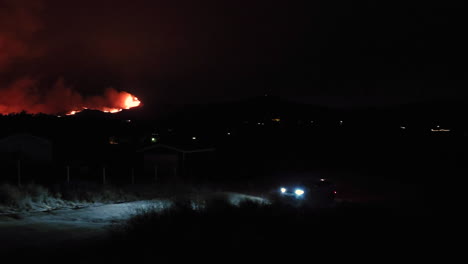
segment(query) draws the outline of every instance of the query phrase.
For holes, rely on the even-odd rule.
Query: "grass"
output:
[[[0,213],[14,213],[26,211],[44,211],[62,208],[75,208],[97,203],[113,203],[121,201],[128,201],[135,200],[136,196],[114,187],[89,184],[57,185],[47,188],[43,186],[35,184],[28,184],[20,187],[15,185],[7,184],[2,184],[0,187]]]
[[[5,213],[15,211],[44,210],[59,207],[66,206],[67,202],[63,200],[49,192],[49,190],[41,186],[33,184],[29,184],[21,187],[16,186],[7,184],[2,184],[4,185],[0,185],[0,213]]]
[[[131,258],[135,257],[134,252],[151,252],[159,257],[163,257],[186,260],[209,257],[220,256],[227,259],[250,256],[254,256],[262,260],[274,260],[278,257],[294,257],[290,255],[295,253],[300,260],[309,254],[320,254],[328,250],[359,248],[367,250],[375,250],[390,249],[394,240],[393,248],[423,242],[425,221],[422,217],[411,215],[399,209],[385,206],[344,204],[334,208],[313,209],[304,207],[295,207],[277,203],[269,204],[261,204],[247,200],[238,205],[234,205],[223,199],[217,198],[208,201],[201,207],[194,207],[192,202],[181,200],[172,208],[162,212],[154,210],[143,210],[125,223],[114,228],[108,247],[113,249],[112,253],[102,253],[107,256],[114,256],[119,259]],[[144,255],[137,255],[146,260]]]
[[[0,184],[0,214],[5,213],[14,213],[28,211],[44,211],[62,208],[73,208],[87,206],[93,204],[105,204],[162,198],[167,199],[177,199],[177,197],[193,197],[194,194],[201,195],[212,192],[209,187],[192,185],[182,183],[178,184],[142,185],[130,185],[119,187],[86,182],[77,182],[68,184],[52,185],[47,187],[36,184],[27,184],[20,187],[16,185],[6,184]]]

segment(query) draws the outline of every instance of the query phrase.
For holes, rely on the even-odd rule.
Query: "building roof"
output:
[[[156,149],[161,148],[167,149],[186,154],[187,153],[193,153],[208,152],[215,151],[215,148],[211,147],[208,147],[196,144],[164,144],[158,143],[160,144],[156,144],[145,147],[141,149],[137,150],[137,152],[144,152]]]
[[[34,141],[32,142],[49,145],[51,144],[50,140],[40,137],[35,136],[30,134],[23,133],[21,134],[15,134],[4,137],[0,139],[0,144],[2,144],[8,142],[24,142],[28,143]]]

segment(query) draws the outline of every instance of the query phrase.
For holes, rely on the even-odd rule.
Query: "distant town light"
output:
[[[273,118],[272,121],[275,122],[281,122],[281,119],[279,118]]]
[[[322,179],[319,180],[323,182],[326,180],[322,178]]]
[[[109,144],[114,145],[115,145],[119,144],[117,138],[113,136],[109,138]]]
[[[230,131],[229,133],[228,131],[227,135],[231,135]]]
[[[158,140],[154,137],[152,137],[151,140],[152,143],[156,143],[157,141]]]
[[[405,130],[407,128],[404,126],[400,126],[401,129]]]
[[[432,132],[449,132],[452,130],[448,129],[431,129]]]
[[[193,140],[196,140],[198,138],[196,137],[192,137]]]

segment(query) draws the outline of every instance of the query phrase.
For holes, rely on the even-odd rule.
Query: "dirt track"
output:
[[[65,243],[74,242],[86,239],[94,239],[105,238],[108,234],[111,227],[128,219],[139,210],[153,208],[157,210],[164,210],[172,205],[172,201],[168,199],[166,200],[160,199],[97,206],[78,209],[57,210],[48,212],[32,212],[0,217],[0,245],[3,250],[31,247],[37,248],[58,245]],[[234,193],[212,194],[214,195],[227,197],[230,202],[234,204],[238,203],[241,199],[250,199],[256,201],[266,201],[261,198],[257,197]]]

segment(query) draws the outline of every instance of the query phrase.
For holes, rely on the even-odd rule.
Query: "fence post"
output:
[[[181,171],[180,173],[182,178],[184,178],[186,175],[185,162],[186,164],[186,154],[184,153],[182,153],[182,158]]]
[[[21,161],[19,158],[17,161],[17,174],[18,186],[22,187],[21,186]]]
[[[155,183],[157,183],[158,177],[158,166],[156,165],[154,165],[154,179]]]
[[[70,166],[66,166],[66,170],[67,182],[69,185],[70,181]]]
[[[103,178],[102,178],[104,186],[106,183],[106,169],[104,166],[102,171],[103,173]]]

